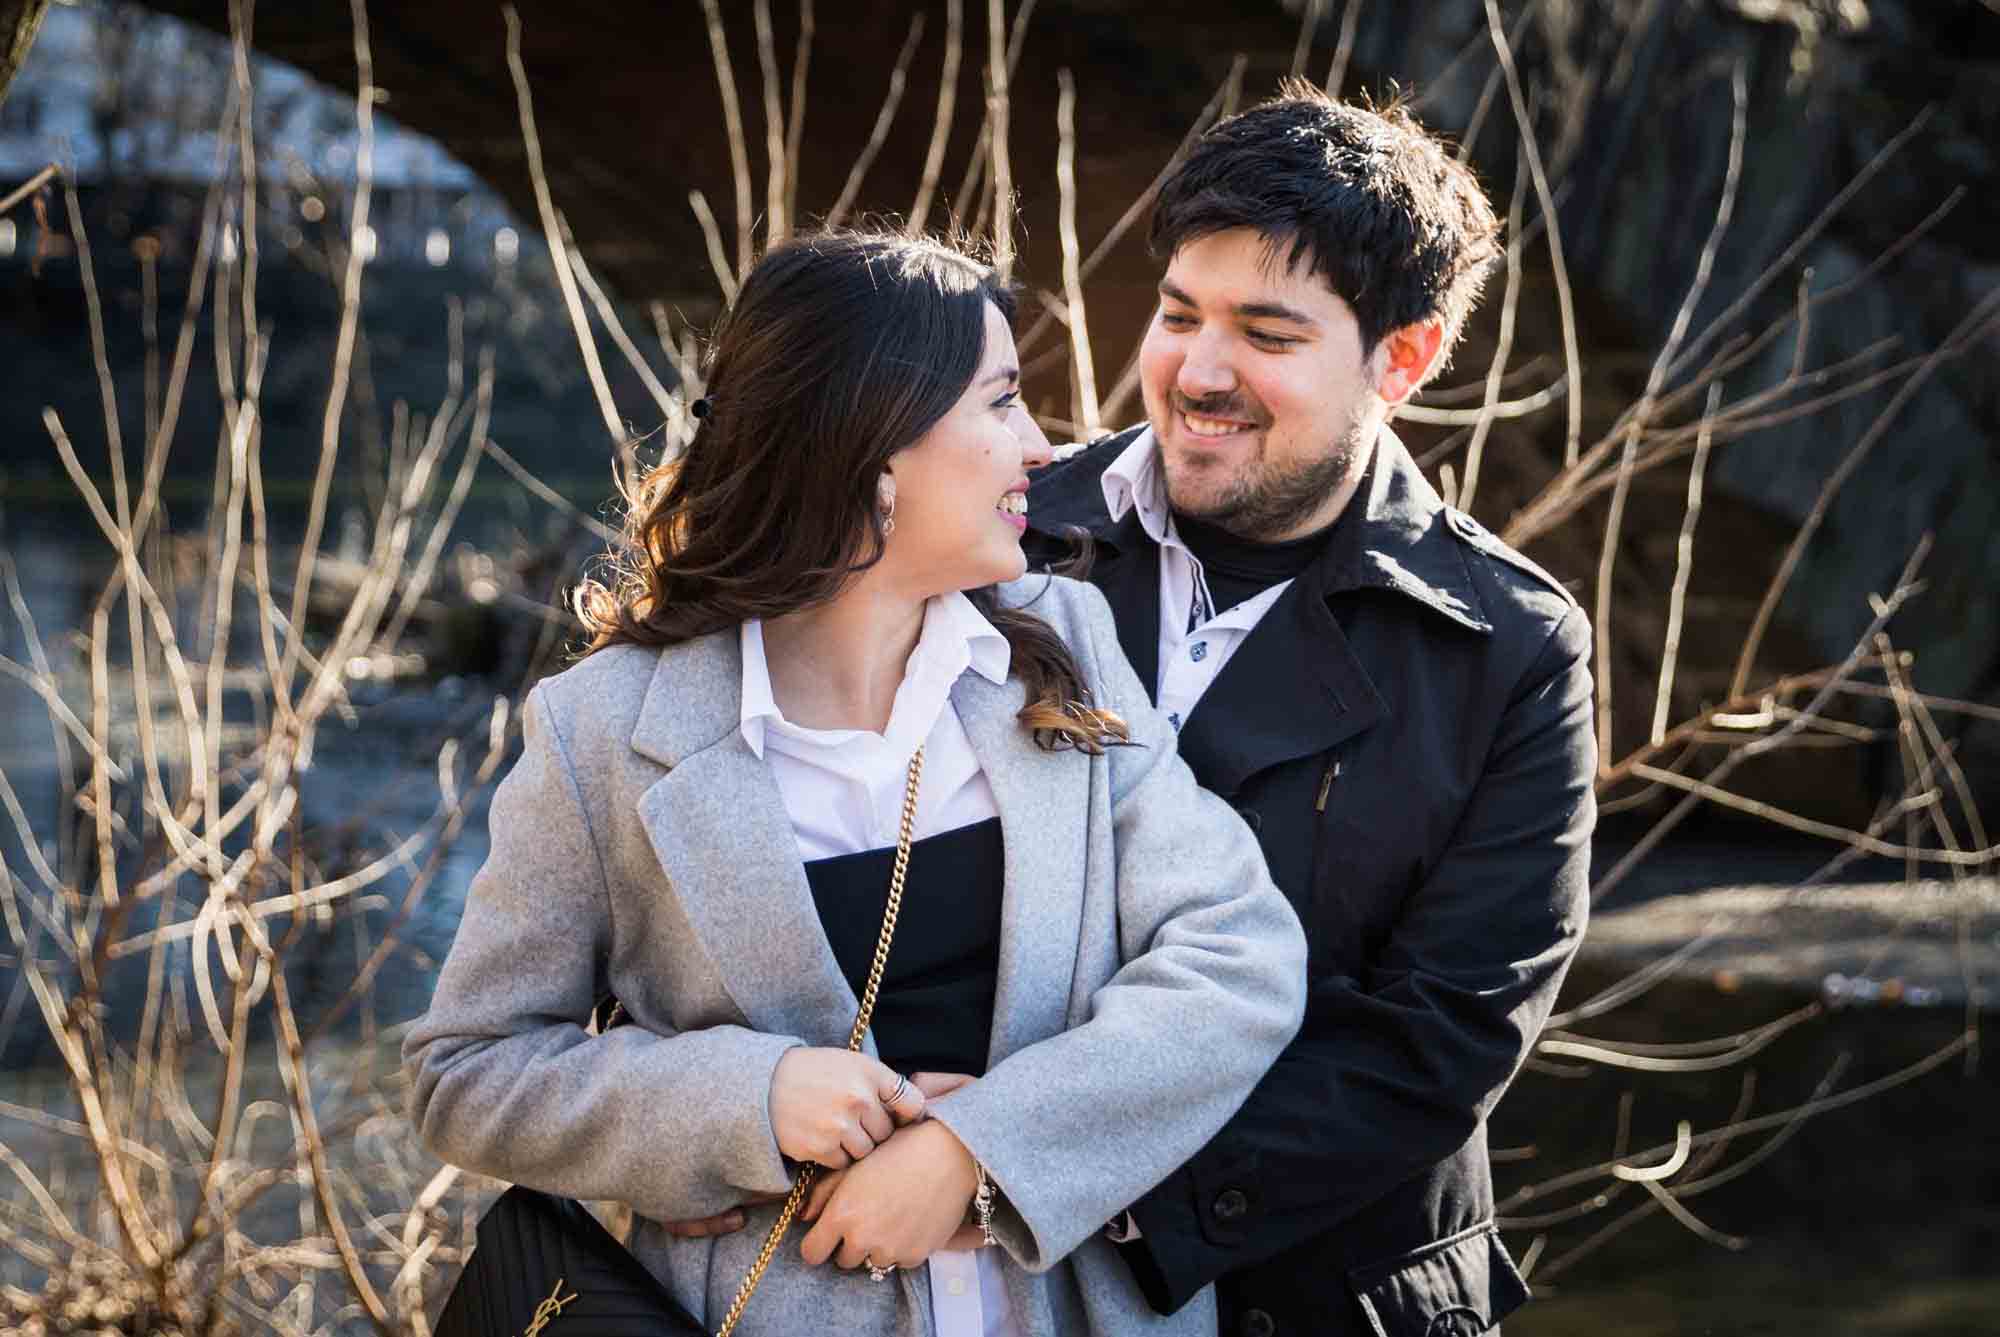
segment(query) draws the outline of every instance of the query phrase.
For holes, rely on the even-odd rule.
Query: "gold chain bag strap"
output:
[[[865,987],[847,1045],[848,1052],[859,1053],[872,1016],[898,918],[910,854],[924,755],[921,746],[909,762],[898,842],[882,925]],[[802,1170],[722,1322],[716,1337],[730,1337],[751,1297],[800,1209],[804,1204],[817,1177],[818,1165],[806,1164]]]

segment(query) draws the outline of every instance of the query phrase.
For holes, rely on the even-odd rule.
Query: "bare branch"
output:
[[[1677,543],[1676,572],[1670,594],[1667,626],[1658,681],[1651,737],[1655,744],[1664,743],[1693,558],[1693,542],[1702,506],[1702,490],[1711,438],[1708,426],[1712,422],[1723,393],[1722,383],[1716,382],[1710,386],[1709,399],[1688,480],[1686,507]]]
[[[1824,520],[1832,502],[1908,402],[1944,362],[1969,350],[2000,313],[2000,288],[1978,303],[1897,390],[1885,407],[1825,481],[1810,510],[1798,528],[1756,612],[1732,677],[1731,695],[1738,694],[1747,681],[1768,626],[1810,542]]]
[[[502,7],[507,29],[507,61],[514,84],[528,168],[542,227],[551,256],[558,261],[552,266],[609,439],[615,448],[624,447],[628,438],[606,379],[571,266],[564,262],[568,253],[546,175],[534,116],[532,96],[520,49],[521,23],[512,4]],[[712,11],[715,0],[704,0]]]
[[[373,183],[374,107],[380,91],[374,87],[365,0],[349,0],[356,68],[356,184],[351,213],[350,238],[342,286],[340,319],[333,358],[332,381],[323,415],[320,454],[293,586],[293,596],[288,623],[294,628],[304,628],[339,438],[341,421],[346,403],[361,310],[362,271],[367,260],[359,240],[367,231]],[[292,681],[303,639],[296,634],[288,647],[280,682],[274,685],[277,698],[289,701]]]
[[[956,107],[958,79],[963,47],[963,0],[946,0],[946,31],[938,103],[918,191],[906,227],[906,235],[922,235],[939,181]]]
[[[775,245],[789,234],[787,203],[787,156],[785,140],[785,121],[780,92],[780,82],[770,12],[770,0],[754,0],[753,12],[760,69],[762,77],[767,165],[766,218],[767,245]]]
[[[913,16],[904,44],[890,74],[888,88],[867,142],[851,166],[841,193],[827,216],[827,226],[839,227],[858,198],[867,173],[885,141],[906,87],[907,75],[923,30],[925,16],[920,12]]]
[[[1080,422],[1085,438],[1097,436],[1101,424],[1095,372],[1088,332],[1076,226],[1075,133],[1075,87],[1072,72],[1066,67],[1059,71],[1057,178],[1060,198],[1059,226],[1071,352],[1073,417]]]
[[[1009,61],[1005,55],[1005,27],[1004,0],[989,0],[988,12],[989,74],[988,103],[991,130],[990,147],[994,201],[993,232],[994,266],[1002,283],[1011,280],[1014,259],[1014,197],[1009,144]]]
[[[1346,74],[1355,42],[1363,0],[1346,0],[1334,57],[1324,84],[1324,89],[1330,96],[1339,97],[1344,86]]]
[[[1639,436],[1665,383],[1668,369],[1712,273],[1714,259],[1732,216],[1740,177],[1747,122],[1747,80],[1740,60],[1730,77],[1733,108],[1727,168],[1714,220],[1697,262],[1695,275],[1651,372],[1637,411],[1633,414],[1621,455],[1600,553],[1593,627],[1596,653],[1596,723],[1600,756],[1608,761],[1613,751],[1613,622],[1611,610],[1616,563],[1621,539],[1625,508],[1638,449]],[[1571,396],[1571,405],[1577,406],[1581,396]]]
[[[751,184],[746,140],[735,78],[728,51],[726,33],[717,0],[701,0],[723,111],[730,150],[737,209],[737,251],[735,273],[738,282],[749,272],[752,256],[752,235]]]

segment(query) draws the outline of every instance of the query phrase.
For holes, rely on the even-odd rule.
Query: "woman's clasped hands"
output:
[[[872,1058],[842,1050],[801,1047],[786,1052],[774,1072],[770,1098],[772,1125],[782,1155],[823,1166],[799,1218],[812,1226],[800,1245],[804,1261],[816,1265],[830,1261],[848,1270],[862,1265],[915,1267],[936,1251],[980,1248],[984,1241],[980,1228],[965,1224],[978,1181],[973,1157],[947,1127],[926,1121],[927,1103],[974,1080],[965,1074],[917,1073],[907,1080]],[[688,1238],[731,1233],[745,1226],[741,1207],[706,1219],[664,1223],[669,1233]],[[779,1194],[744,1206],[777,1201]]]

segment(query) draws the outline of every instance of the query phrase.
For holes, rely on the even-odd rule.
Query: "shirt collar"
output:
[[[934,673],[952,683],[968,668],[997,685],[1005,684],[1011,663],[1011,649],[1007,640],[961,591],[927,599],[920,636],[906,667],[905,677]],[[762,619],[748,619],[740,626],[742,672],[740,732],[755,755],[763,756],[767,726],[773,723],[791,728],[774,698],[764,640]]]
[[[1448,525],[1466,529],[1471,522],[1444,505],[1392,430],[1383,427],[1355,496],[1336,521],[1321,563],[1325,593],[1358,588],[1384,588],[1403,594],[1481,633],[1492,629],[1466,571],[1461,543],[1446,532]],[[1152,429],[1146,426],[1103,469],[1100,483],[1109,520],[1116,525],[1134,511],[1144,532],[1159,547],[1182,546],[1174,530]]]
[[[1155,543],[1164,545],[1172,535],[1171,513],[1160,471],[1154,434],[1149,425],[1140,431],[1103,472],[1100,481],[1108,516],[1113,523],[1122,522],[1128,513],[1136,509],[1141,527]]]

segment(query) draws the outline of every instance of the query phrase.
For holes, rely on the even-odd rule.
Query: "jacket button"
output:
[[[1240,1337],[1274,1337],[1276,1330],[1275,1321],[1269,1313],[1260,1309],[1250,1309],[1242,1314],[1237,1327]]]
[[[1239,815],[1250,829],[1254,832],[1261,832],[1262,819],[1261,814],[1256,808],[1249,806],[1243,806],[1236,809]]]
[[[1212,1205],[1212,1211],[1217,1220],[1226,1222],[1238,1220],[1249,1211],[1249,1202],[1245,1193],[1237,1189],[1228,1189],[1219,1194]]]

